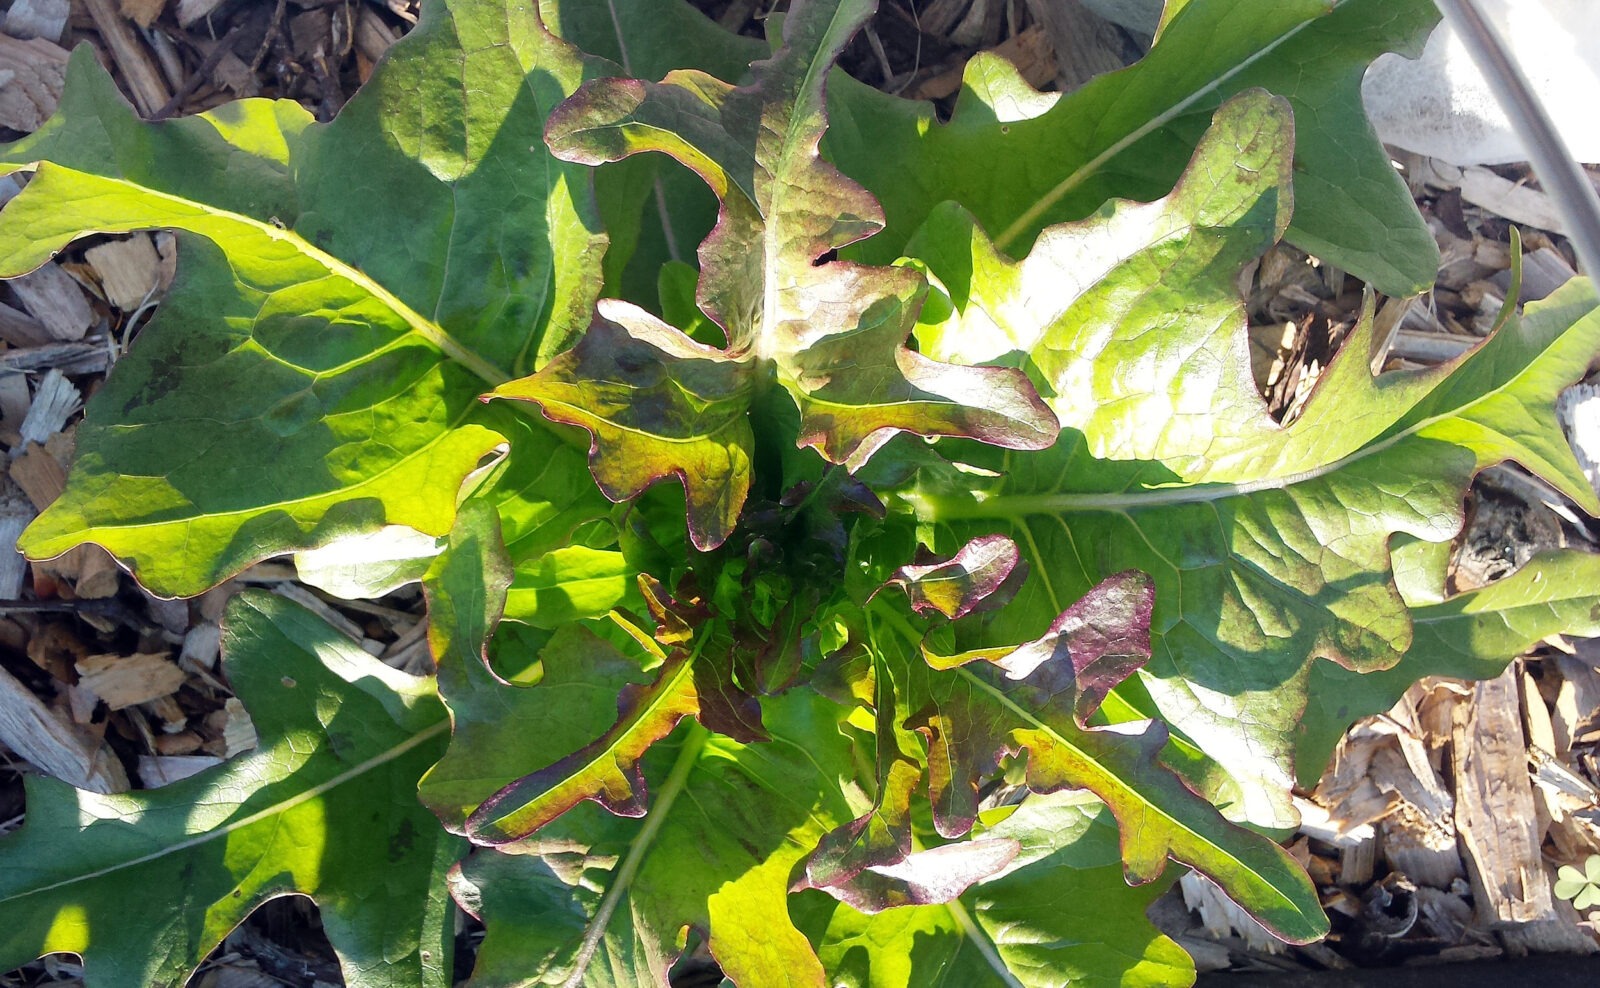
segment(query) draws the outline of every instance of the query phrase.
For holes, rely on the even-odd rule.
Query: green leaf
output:
[[[871,0],[813,0],[793,7],[783,24],[783,48],[751,69],[750,82],[737,88],[699,71],[670,72],[660,83],[613,79],[591,82],[553,114],[548,129],[550,148],[563,159],[599,165],[647,151],[663,151],[693,169],[723,201],[717,226],[701,247],[700,307],[726,332],[727,351],[702,346],[638,307],[611,302],[580,345],[533,376],[498,388],[496,396],[539,402],[547,416],[592,432],[591,469],[609,497],[627,499],[655,480],[676,475],[686,488],[690,537],[702,551],[721,545],[734,525],[750,484],[753,437],[745,413],[773,378],[800,408],[799,447],[813,446],[829,460],[856,468],[896,432],[969,436],[1008,447],[1039,448],[1054,438],[1054,424],[1020,374],[1008,369],[964,367],[933,362],[904,346],[924,294],[922,279],[914,271],[825,261],[826,253],[871,235],[881,227],[881,210],[869,194],[819,159],[816,147],[827,125],[823,90],[828,68],[871,11]]]
[[[906,725],[927,735],[928,790],[935,830],[946,839],[966,835],[978,817],[980,786],[999,772],[1004,756],[1026,754],[1025,783],[1035,794],[1087,788],[1109,806],[1121,825],[1122,855],[1129,883],[1151,882],[1163,874],[1168,857],[1201,870],[1279,937],[1305,943],[1327,934],[1327,922],[1315,890],[1301,868],[1271,840],[1229,824],[1209,802],[1192,791],[1161,759],[1168,733],[1160,720],[1089,728],[1083,721],[1097,709],[1099,700],[1150,657],[1149,623],[1154,588],[1142,573],[1123,573],[1106,579],[1057,617],[1044,639],[945,672],[930,666],[880,632],[873,637],[913,713]]]
[[[438,663],[439,687],[455,727],[448,752],[421,780],[421,800],[454,833],[464,833],[467,816],[508,781],[534,772],[590,741],[614,721],[617,695],[625,687],[648,681],[637,663],[577,624],[563,626],[541,649],[538,676],[542,689],[509,686],[490,667],[489,648],[504,610],[513,571],[502,544],[498,516],[483,500],[464,503],[447,551],[436,560],[423,582],[429,613],[429,644]],[[487,724],[539,724],[528,738],[513,744]],[[552,695],[561,695],[560,703],[549,703]]]
[[[1185,166],[1211,113],[1231,95],[1259,86],[1290,99],[1297,129],[1294,187],[1298,210],[1289,240],[1391,295],[1410,295],[1432,287],[1438,257],[1435,245],[1361,108],[1360,81],[1369,62],[1386,50],[1416,55],[1438,16],[1429,0],[1193,0],[1166,26],[1148,57],[1126,69],[1100,77],[1064,97],[1038,94],[1000,57],[980,55],[969,61],[962,91],[949,124],[936,123],[932,106],[893,99],[858,86],[837,85],[825,155],[882,200],[889,230],[860,249],[867,259],[888,260],[941,201],[955,200],[974,213],[1003,249],[1020,257],[1046,225],[1087,216],[1113,197],[1147,200],[1166,194]]]
[[[606,296],[628,299],[656,312],[658,272],[666,263],[692,261],[694,248],[711,231],[717,216],[717,199],[695,176],[654,156],[642,156],[600,167],[596,173],[596,194],[610,243],[605,260]],[[694,68],[721,79],[738,79],[752,61],[769,53],[764,42],[726,32],[682,0],[609,0],[605,3],[541,1],[544,20],[554,33],[585,51],[617,63],[624,77],[658,79],[674,69]]]
[[[821,965],[788,914],[789,875],[827,827],[847,814],[839,792],[840,775],[850,770],[848,747],[833,726],[838,708],[800,690],[767,703],[766,718],[773,741],[747,746],[692,725],[684,738],[655,746],[649,771],[657,780],[649,813],[640,820],[614,816],[592,806],[580,805],[527,840],[500,851],[480,850],[465,862],[451,883],[458,902],[486,923],[488,933],[477,958],[472,983],[493,986],[533,982],[628,986],[666,983],[666,973],[681,948],[680,931],[687,923],[709,933],[710,950],[727,975],[740,984],[823,985]],[[502,746],[539,745],[544,708],[534,717],[457,724],[494,736]],[[548,681],[527,691],[546,692]]]
[[[500,441],[474,400],[479,390],[530,370],[569,344],[589,319],[603,245],[585,171],[552,160],[541,150],[544,118],[591,71],[573,50],[545,33],[531,10],[435,3],[334,123],[316,125],[294,102],[243,101],[188,119],[152,124],[138,121],[86,50],[75,57],[60,112],[36,134],[4,150],[0,172],[32,168],[33,180],[0,214],[0,277],[24,273],[80,235],[161,227],[183,229],[180,279],[153,321],[90,405],[68,491],[24,534],[23,551],[45,558],[92,540],[129,564],[148,588],[165,595],[195,594],[260,558],[398,524],[432,536],[449,531],[459,483]],[[513,454],[539,461],[558,445],[542,433]]]
[[[1145,916],[1146,907],[1162,892],[1165,882],[1129,888],[1123,879],[1116,827],[1106,808],[1082,792],[1029,796],[1008,818],[984,831],[985,836],[1018,841],[1023,851],[1005,873],[986,880],[949,905],[908,906],[868,916],[843,905],[836,906],[816,944],[832,984],[860,988],[977,988],[990,985],[1031,988],[1072,984],[1188,987],[1194,979],[1193,963],[1179,945],[1159,933]]]
[[[1564,551],[1535,557],[1514,574],[1482,588],[1437,603],[1412,608],[1413,644],[1399,663],[1390,669],[1359,675],[1327,663],[1314,664],[1307,689],[1309,700],[1298,741],[1297,764],[1302,780],[1319,776],[1340,737],[1355,719],[1389,710],[1412,684],[1426,675],[1468,679],[1494,679],[1509,661],[1551,635],[1600,636],[1600,611],[1596,607],[1595,588],[1600,586],[1600,556],[1582,551]]]
[[[224,662],[231,684],[250,712],[260,740],[255,749],[204,773],[160,789],[109,796],[77,791],[46,777],[27,778],[27,816],[22,830],[0,841],[0,968],[9,969],[50,951],[82,954],[90,984],[131,988],[183,985],[202,960],[256,905],[295,892],[313,897],[349,985],[389,988],[450,985],[453,920],[441,879],[464,845],[444,834],[415,798],[417,779],[444,747],[445,717],[431,684],[385,667],[305,609],[265,592],[248,591],[231,600],[225,620]],[[165,903],[183,912],[137,907],[139,903]]]
[[[925,482],[910,497],[943,552],[998,529],[1016,540],[1035,568],[1016,598],[969,647],[994,646],[1032,637],[1064,606],[1111,573],[1137,568],[1155,579],[1154,656],[1138,677],[1145,701],[1242,784],[1242,801],[1229,814],[1265,825],[1293,825],[1287,797],[1314,657],[1328,658],[1357,673],[1392,667],[1412,644],[1412,620],[1391,573],[1389,543],[1398,534],[1438,543],[1456,534],[1466,485],[1477,470],[1510,458],[1530,468],[1590,512],[1600,509],[1555,420],[1552,406],[1560,390],[1580,378],[1600,344],[1600,317],[1587,284],[1571,284],[1456,362],[1430,370],[1373,376],[1370,307],[1299,418],[1285,429],[1267,419],[1246,367],[1243,307],[1227,286],[1241,264],[1280,228],[1288,195],[1289,119],[1281,100],[1245,93],[1223,106],[1172,196],[1150,205],[1111,203],[1089,220],[1048,229],[1024,262],[998,260],[979,229],[948,224],[923,237],[932,274],[948,290],[953,312],[935,335],[950,340],[969,317],[1021,345],[1063,425],[1062,439],[1048,452],[969,455],[998,475]],[[968,296],[963,266],[944,271],[942,260],[969,254],[983,272]],[[1034,284],[1060,285],[1062,293],[1028,293]],[[1084,270],[1090,249],[1104,259]]]

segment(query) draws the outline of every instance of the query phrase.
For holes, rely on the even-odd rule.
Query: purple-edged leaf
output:
[[[831,895],[865,914],[875,914],[894,907],[948,903],[962,895],[972,885],[1005,869],[1016,857],[1020,849],[1018,841],[1007,839],[980,839],[956,843],[914,853],[894,864],[865,869],[845,882],[823,888]]]
[[[951,558],[922,565],[905,565],[896,570],[888,583],[903,588],[910,598],[912,608],[922,615],[938,613],[949,619],[957,619],[971,612],[1003,586],[1012,575],[1019,561],[1019,553],[1015,542],[1003,536],[987,536],[971,540]]]
[[[1015,680],[1029,680],[1032,688],[1046,689],[1052,697],[1069,690],[1076,696],[1072,703],[1075,718],[1081,726],[1097,710],[1109,692],[1147,662],[1151,654],[1150,621],[1154,604],[1154,584],[1148,576],[1138,571],[1127,571],[1108,577],[1056,618],[1044,636],[1014,648],[986,648],[944,657],[924,648],[923,656],[934,669],[952,669],[976,660],[988,661]]]
[[[854,678],[861,681],[850,689],[855,696],[868,697],[875,710],[876,763],[875,768],[876,796],[872,807],[858,818],[825,834],[807,863],[803,886],[822,889],[834,894],[868,868],[891,866],[911,857],[913,848],[910,815],[911,796],[921,780],[924,771],[914,756],[919,747],[914,736],[899,726],[904,717],[897,699],[890,667],[875,658],[871,664],[854,665]],[[841,663],[836,671],[849,675],[849,667]]]
[[[1159,758],[1168,738],[1165,726],[1155,721],[1100,728],[1083,727],[1082,722],[1109,690],[1149,658],[1148,620],[1152,603],[1151,582],[1140,573],[1123,573],[1109,578],[1054,623],[1055,632],[997,659],[940,671],[912,659],[902,659],[909,704],[918,710],[907,724],[926,735],[929,788],[935,830],[951,839],[969,832],[977,816],[980,786],[998,772],[1004,757],[1027,753],[1027,787],[1040,794],[1078,787],[1094,793],[1110,807],[1120,823],[1127,878],[1136,884],[1157,878],[1169,857],[1203,871],[1274,933],[1290,941],[1305,942],[1326,934],[1326,919],[1307,876],[1281,848],[1266,838],[1228,823],[1211,803],[1189,789]]]
[[[583,339],[536,374],[499,387],[493,396],[536,401],[551,420],[584,427],[593,437],[589,458],[592,474],[607,497],[619,502],[633,497],[664,476],[676,475],[685,487],[689,530],[695,545],[703,550],[722,544],[735,523],[749,487],[753,437],[746,411],[754,384],[753,366],[698,343],[629,303],[605,299]]]
[[[476,843],[492,845],[510,843],[528,836],[584,800],[593,800],[615,815],[641,817],[647,810],[647,791],[639,760],[651,745],[667,736],[682,718],[698,712],[691,656],[682,651],[674,653],[661,668],[655,681],[645,686],[629,685],[618,695],[618,720],[600,738],[543,769],[511,783],[483,802],[466,820],[466,834]]]
[[[543,768],[510,783],[481,803],[465,822],[465,833],[478,844],[495,845],[519,841],[585,800],[592,800],[617,816],[642,817],[648,808],[646,785],[640,762],[648,748],[671,733],[684,717],[694,717],[706,728],[744,743],[766,740],[759,701],[733,684],[728,636],[697,603],[679,604],[652,578],[641,574],[638,585],[658,623],[657,640],[672,647],[651,683],[625,685],[618,694],[616,720],[600,737]]]
[[[697,172],[721,199],[718,224],[700,248],[699,307],[727,333],[727,352],[715,355],[634,312],[624,333],[615,306],[590,330],[601,338],[529,379],[500,388],[495,394],[540,402],[551,417],[588,428],[595,440],[590,462],[607,494],[626,498],[657,479],[676,475],[689,491],[691,534],[701,549],[721,544],[749,488],[748,425],[736,425],[759,386],[773,379],[790,394],[800,410],[799,445],[816,447],[828,460],[857,468],[896,432],[969,437],[1009,448],[1044,449],[1057,435],[1058,425],[1019,370],[942,364],[906,348],[927,288],[915,270],[824,260],[827,254],[881,230],[882,212],[873,196],[820,160],[816,147],[826,128],[824,80],[841,50],[873,10],[872,0],[798,0],[784,19],[782,46],[772,58],[753,64],[748,84],[736,88],[697,71],[672,72],[659,83],[630,79],[594,80],[555,111],[547,126],[547,141],[557,157],[586,164],[610,163],[643,151],[663,151]],[[623,393],[637,409],[618,407]]]

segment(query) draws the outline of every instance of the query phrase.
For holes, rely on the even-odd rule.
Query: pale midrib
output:
[[[448,730],[448,722],[438,722],[386,751],[354,766],[335,776],[294,796],[220,828],[211,830],[142,856],[10,896],[0,901],[11,902],[89,881],[199,847],[265,820],[288,812],[352,780],[396,759]]]
[[[999,954],[997,950],[958,899],[953,899],[945,905],[947,909],[985,961],[1004,983],[1009,988],[1025,988],[1022,984],[1012,973]]]
[[[295,232],[240,214],[121,180],[110,180],[136,191],[139,196],[183,207],[205,216],[245,226],[272,240],[286,244],[331,273],[365,290],[402,319],[414,332],[434,345],[445,355],[463,366],[494,387],[509,381],[510,377],[484,358],[455,341],[438,326],[416,312],[381,285],[363,272],[315,246]]]
[[[664,785],[658,792],[641,829],[630,844],[628,852],[586,930],[571,973],[562,988],[577,988],[581,985],[611,918],[628,889],[674,803],[684,789],[688,778],[709,735],[708,731],[696,722],[691,722],[691,732],[677,758]]]
[[[979,502],[965,503],[914,495],[908,498],[916,508],[919,517],[927,521],[975,518],[1007,518],[1072,511],[1125,511],[1185,504],[1209,503],[1268,490],[1281,490],[1327,476],[1371,456],[1375,456],[1443,421],[1459,417],[1468,409],[1503,390],[1498,388],[1456,409],[1425,419],[1385,440],[1363,447],[1336,460],[1312,469],[1283,476],[1247,482],[1198,484],[1133,492],[1036,495],[1002,495]]]
[[[1315,19],[1307,19],[1290,29],[1232,68],[1216,77],[1164,111],[1130,132],[1075,170],[1030,206],[994,240],[996,250],[1005,250],[1066,195],[1091,177],[1111,160],[1142,139],[1165,125],[1199,101],[1220,89],[1227,81],[1254,65],[1313,23]]]
[[[1098,761],[1090,757],[1030,712],[1019,706],[1003,692],[965,668],[960,668],[957,672],[1021,720],[1039,730],[1046,732],[1060,744],[1077,752],[1083,760],[1098,765]],[[1232,853],[1190,828],[1186,827],[1156,804],[1140,797],[1136,789],[1107,769],[1106,775],[1115,780],[1122,789],[1136,797],[1171,828],[1196,837],[1212,852],[1239,866],[1239,870],[1252,875],[1257,874]],[[1285,907],[1297,913],[1300,909],[1268,881],[1263,878],[1260,883],[1270,889]],[[1188,865],[1197,866],[1198,862],[1184,861]]]

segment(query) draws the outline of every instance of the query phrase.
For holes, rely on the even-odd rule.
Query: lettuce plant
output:
[[[1033,92],[998,58],[974,58],[950,122],[850,81],[832,66],[874,8],[871,0],[794,0],[765,44],[723,35],[677,1],[435,3],[334,122],[316,124],[294,103],[247,100],[181,121],[139,122],[86,52],[74,56],[60,113],[0,157],[28,185],[0,214],[0,275],[19,275],[85,234],[176,228],[183,258],[171,295],[88,407],[67,491],[22,537],[35,559],[99,543],[157,595],[195,595],[266,557],[294,553],[304,579],[356,596],[421,582],[437,678],[395,674],[301,607],[260,591],[238,595],[226,614],[225,669],[261,730],[258,749],[190,781],[106,798],[30,778],[25,827],[0,845],[0,969],[53,950],[82,953],[90,985],[177,985],[251,908],[278,894],[310,895],[351,985],[445,985],[451,976],[451,899],[485,924],[473,984],[663,985],[692,938],[737,985],[1187,985],[1193,964],[1143,913],[1181,867],[1199,871],[1285,941],[1315,941],[1328,927],[1309,877],[1270,835],[1293,824],[1289,787],[1316,775],[1340,730],[1428,674],[1485,675],[1546,634],[1597,631],[1594,557],[1553,555],[1478,593],[1445,599],[1443,565],[1474,473],[1512,459],[1600,515],[1552,409],[1600,350],[1600,313],[1585,283],[1516,314],[1470,354],[1436,369],[1375,374],[1372,305],[1292,425],[1270,419],[1248,371],[1239,273],[1285,236],[1391,293],[1420,290],[1435,264],[1425,227],[1358,110],[1360,69],[1381,50],[1415,51],[1433,20],[1426,0],[1173,1],[1150,56],[1065,98]],[[164,887],[163,908],[126,909]]]

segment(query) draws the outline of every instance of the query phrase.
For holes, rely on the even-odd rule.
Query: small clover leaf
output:
[[[1600,905],[1600,855],[1591,855],[1586,859],[1583,872],[1571,866],[1561,866],[1558,871],[1558,878],[1554,888],[1555,895],[1560,899],[1572,901],[1574,907],[1581,911]]]

